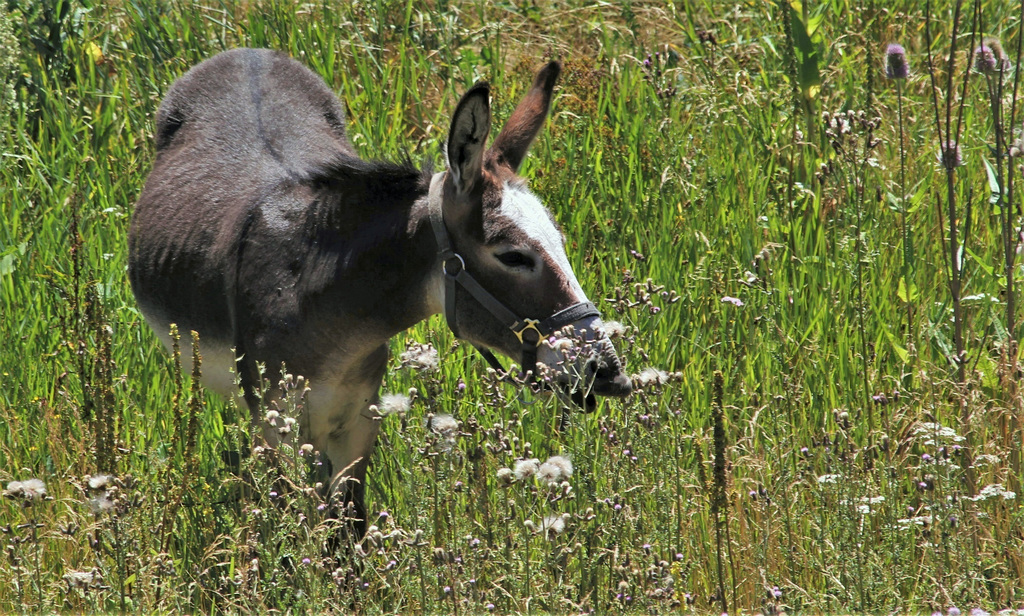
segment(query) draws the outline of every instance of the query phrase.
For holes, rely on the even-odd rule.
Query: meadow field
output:
[[[240,0],[6,0],[0,3],[0,483],[0,612],[235,613],[851,613],[1024,611],[1022,315],[1024,113],[1019,88],[1024,3],[1014,0],[748,0],[250,1]],[[318,456],[286,445],[275,455],[249,447],[249,410],[205,391],[141,319],[126,274],[128,224],[154,156],[154,116],[169,85],[195,63],[237,45],[282,49],[320,74],[346,105],[349,135],[363,157],[443,165],[442,148],[457,97],[479,79],[491,81],[496,125],[506,118],[544,61],[558,57],[565,65],[549,120],[521,171],[566,231],[570,261],[605,318],[622,324],[616,342],[635,384],[634,394],[584,415],[504,383],[436,316],[395,339],[383,393],[395,394],[368,477],[369,534],[357,545],[340,545],[317,483]],[[571,459],[573,474],[551,483],[530,468],[556,454]],[[203,354],[203,342],[182,331],[179,355]],[[442,430],[428,418],[451,415],[459,427]]]

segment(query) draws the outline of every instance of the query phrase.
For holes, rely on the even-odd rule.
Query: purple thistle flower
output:
[[[909,72],[909,65],[907,61],[905,49],[900,44],[892,43],[887,46],[886,53],[886,76],[890,79],[907,79]]]
[[[981,45],[974,50],[974,67],[977,72],[985,74],[993,74],[999,72],[999,63],[995,53],[989,45]]]
[[[952,606],[948,608],[947,612],[947,616],[961,616],[961,610],[955,606]]]

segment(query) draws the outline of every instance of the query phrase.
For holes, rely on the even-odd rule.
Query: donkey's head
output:
[[[522,360],[528,370],[533,359],[553,369],[557,379],[590,408],[594,403],[593,395],[627,396],[632,388],[614,348],[603,331],[600,316],[583,291],[566,257],[565,238],[549,212],[516,173],[545,120],[561,65],[552,61],[537,74],[532,86],[489,149],[485,147],[491,124],[488,84],[477,84],[462,97],[453,115],[446,148],[448,172],[435,178],[431,191],[432,218],[444,268],[446,318],[457,336]],[[575,332],[575,345],[555,334],[570,324]]]

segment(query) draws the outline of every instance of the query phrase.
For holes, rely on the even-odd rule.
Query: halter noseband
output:
[[[453,249],[440,207],[441,199],[435,204],[429,199],[429,217],[436,241],[445,281],[445,316],[448,326],[456,337],[460,337],[456,324],[456,285],[461,285],[475,300],[495,317],[517,337],[522,346],[522,368],[533,376],[536,370],[538,348],[549,335],[565,326],[584,318],[601,315],[595,305],[589,301],[579,302],[555,313],[542,321],[536,319],[522,318],[482,287],[466,269],[464,258]],[[474,344],[489,365],[502,375],[508,374],[490,350]]]

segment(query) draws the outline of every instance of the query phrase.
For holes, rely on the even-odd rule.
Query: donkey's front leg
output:
[[[330,486],[331,503],[340,518],[348,522],[353,531],[353,539],[358,540],[365,534],[367,523],[365,500],[365,480],[367,468],[373,451],[380,425],[379,417],[370,414],[368,410],[356,415],[334,429],[329,435],[324,446],[324,452],[332,464],[332,474]]]
[[[387,363],[387,347],[382,345],[366,355],[362,361],[354,363],[335,373],[334,377],[311,385],[308,440],[331,462],[330,496],[333,508],[341,519],[348,520],[355,539],[361,539],[366,530],[365,477],[380,427],[380,417],[369,409],[377,400]]]

